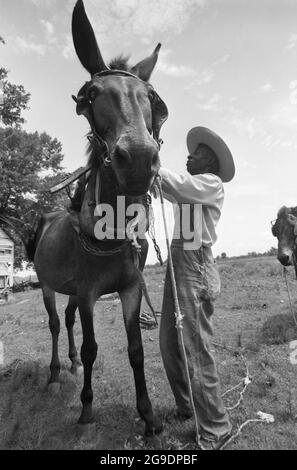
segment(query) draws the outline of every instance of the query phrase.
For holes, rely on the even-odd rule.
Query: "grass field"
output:
[[[194,422],[190,420],[184,424],[168,419],[175,405],[161,362],[158,339],[158,329],[142,330],[145,355],[145,369],[150,397],[156,413],[164,419],[164,431],[159,437],[148,442],[143,440],[144,423],[139,419],[135,406],[135,394],[133,376],[128,360],[127,343],[119,301],[115,298],[97,302],[95,314],[95,325],[98,353],[93,375],[94,405],[94,414],[96,422],[96,436],[88,440],[81,437],[76,424],[81,406],[79,397],[83,378],[74,378],[69,371],[67,336],[64,320],[64,310],[68,298],[58,294],[57,301],[62,325],[60,337],[61,381],[61,392],[57,395],[51,395],[47,390],[51,349],[51,341],[47,316],[39,289],[16,294],[13,303],[0,306],[0,339],[4,346],[4,363],[0,368],[0,449],[141,449],[145,448],[166,449],[195,449],[194,434]],[[240,405],[229,413],[235,430],[245,419],[256,418],[257,411],[271,413],[276,420],[273,424],[249,423],[227,449],[297,449],[297,365],[290,363],[290,343],[297,338],[297,331],[290,312],[288,296],[280,264],[273,258],[266,258],[226,260],[218,263],[222,282],[222,294],[217,302],[214,317],[214,350],[217,361],[223,392],[236,385],[245,377],[246,371],[243,361],[233,351],[243,352],[252,380],[247,389]],[[160,267],[149,267],[144,272],[155,309],[160,311],[163,291],[164,269]],[[297,283],[291,270],[288,276],[294,311],[297,310]],[[225,396],[226,406],[233,406],[237,401],[242,387]],[[81,329],[78,319],[75,330],[78,348],[81,344]],[[143,302],[143,310],[149,310]]]

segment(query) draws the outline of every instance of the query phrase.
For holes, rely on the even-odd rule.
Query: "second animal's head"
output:
[[[277,257],[283,266],[289,266],[294,264],[294,259],[296,251],[297,223],[297,207],[289,208],[283,206],[278,212],[276,220],[272,222],[272,233],[278,240],[278,253]]]

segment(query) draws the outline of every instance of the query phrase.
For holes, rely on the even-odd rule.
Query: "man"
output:
[[[175,226],[171,249],[179,303],[183,319],[183,334],[192,386],[193,397],[201,434],[201,440],[204,447],[219,449],[231,434],[231,424],[222,401],[218,377],[210,343],[212,332],[212,316],[214,309],[214,302],[220,291],[220,279],[214,262],[211,248],[217,238],[215,230],[220,217],[224,198],[223,182],[228,182],[233,178],[235,171],[232,155],[224,141],[215,133],[205,127],[195,127],[188,132],[187,143],[189,153],[187,164],[188,175],[180,176],[164,168],[159,171],[162,181],[162,188],[166,198],[177,203],[175,214]],[[167,376],[176,401],[177,409],[176,418],[185,419],[192,417],[192,413],[183,361],[175,322],[173,294],[168,267],[167,270],[164,291],[160,330],[160,348]],[[185,225],[186,221],[193,230],[192,240],[187,239],[184,234],[189,231]],[[186,211],[189,220],[182,214]]]

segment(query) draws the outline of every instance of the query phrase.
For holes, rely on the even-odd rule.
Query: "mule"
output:
[[[116,226],[112,239],[98,240],[94,234],[98,217],[98,206],[107,203],[116,210],[116,202],[119,195],[138,200],[147,193],[160,167],[159,154],[159,131],[168,114],[165,105],[148,81],[157,61],[160,44],[148,58],[129,68],[126,62],[113,61],[109,67],[105,65],[92,28],[85,11],[83,2],[79,0],[74,7],[72,19],[72,32],[75,49],[80,61],[91,76],[74,98],[78,115],[85,115],[90,125],[90,151],[87,176],[79,212],[63,211],[44,216],[41,220],[29,248],[42,289],[45,306],[49,315],[49,325],[52,336],[52,358],[50,366],[50,384],[57,384],[59,380],[60,366],[58,354],[58,340],[60,325],[55,302],[55,291],[70,296],[66,312],[66,323],[69,339],[69,356],[72,362],[72,371],[76,370],[79,364],[73,336],[73,326],[75,319],[75,312],[78,306],[82,326],[83,340],[81,350],[81,357],[84,373],[84,382],[81,394],[82,410],[78,422],[85,426],[93,421],[92,406],[93,399],[92,384],[92,369],[97,353],[93,322],[93,311],[95,303],[101,295],[115,292],[119,292],[128,342],[128,352],[135,379],[137,409],[145,424],[145,433],[150,434],[161,432],[162,426],[161,421],[154,416],[145,381],[143,348],[139,323],[139,316],[142,294],[133,248],[127,238],[119,238]],[[144,268],[148,245],[144,237],[139,242],[142,249],[138,268]]]
[[[296,243],[297,237],[297,207],[289,207],[284,206],[279,209],[276,220],[272,222],[272,233],[278,240],[278,252],[277,257],[280,262],[283,266],[289,266],[293,265],[296,271],[297,247]]]

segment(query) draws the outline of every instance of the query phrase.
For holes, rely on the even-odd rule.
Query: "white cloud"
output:
[[[216,110],[220,109],[218,105],[219,101],[221,100],[221,96],[217,93],[216,93],[212,96],[209,99],[203,103],[198,103],[198,108],[205,110]]]
[[[151,44],[153,40],[160,43],[166,35],[175,36],[181,33],[186,27],[194,12],[204,7],[209,0],[88,0],[84,0],[85,9],[96,34],[100,47],[108,50],[108,44],[120,40],[124,50],[130,48],[131,43],[138,39],[145,44]],[[76,0],[64,0],[60,3],[55,0],[23,0],[39,8],[48,8],[52,7],[53,17],[44,16],[40,21],[45,31],[46,42],[51,48],[55,44],[65,57],[69,58],[73,56],[73,48],[68,38],[65,42],[65,29],[58,31],[57,24],[61,24],[61,18],[67,16],[67,25],[69,23]],[[185,65],[173,65],[164,61],[161,66],[163,73],[173,76],[191,76],[193,73],[191,68]],[[227,60],[223,56],[222,60]],[[59,12],[55,11],[59,8]]]
[[[31,3],[35,5],[35,6],[39,8],[42,7],[50,8],[51,7],[57,3],[57,0],[22,0],[25,1],[27,3]]]
[[[46,47],[45,45],[40,43],[36,43],[32,41],[30,41],[19,36],[18,35],[15,39],[15,49],[19,52],[21,52],[25,54],[32,52],[33,52],[39,55],[44,56],[46,52]]]
[[[158,62],[158,70],[167,75],[177,77],[189,77],[194,76],[196,75],[196,71],[191,67],[183,65],[177,65],[173,64],[168,60],[168,56],[170,56],[172,52],[171,50],[167,49],[163,49],[159,57]]]
[[[290,33],[286,47],[287,49],[291,49],[295,47],[296,47],[297,39],[297,34],[295,33]]]
[[[180,65],[179,66],[167,63],[161,59],[161,60],[158,61],[158,71],[160,71],[167,75],[181,78],[182,77],[187,77],[191,76],[195,73],[192,68],[186,66]]]
[[[166,34],[176,35],[181,33],[190,19],[192,14],[196,9],[204,7],[207,0],[128,0],[124,2],[123,0],[115,0],[107,2],[104,0],[85,0],[85,4],[86,10],[96,31],[103,34],[110,34],[110,31],[117,32],[123,37],[128,33],[131,36],[139,35],[144,41],[156,34],[160,36]]]
[[[217,66],[225,63],[230,59],[230,54],[226,54],[220,58],[214,62],[213,61],[213,66]]]
[[[41,19],[40,21],[43,26],[44,26],[47,33],[47,34],[52,35],[53,35],[54,31],[54,27],[53,24],[48,21]]]
[[[65,35],[65,42],[63,46],[62,44],[62,55],[67,59],[72,59],[75,55],[75,54],[72,37],[69,33],[68,35]]]
[[[45,36],[48,43],[51,44],[55,43],[57,40],[57,39],[54,33],[55,33],[55,29],[52,23],[48,21],[41,19],[40,22],[44,28],[45,30]]]
[[[290,82],[289,87],[292,91],[291,91],[289,96],[289,100],[291,104],[296,105],[297,103],[297,80],[294,80]]]
[[[264,93],[268,93],[272,91],[273,91],[273,87],[271,83],[268,83],[264,84],[264,85],[260,87],[260,91],[262,91]]]
[[[199,87],[198,86],[206,84],[212,81],[215,75],[213,71],[207,68],[206,68],[196,75],[198,75],[196,80],[195,81],[195,86]]]

